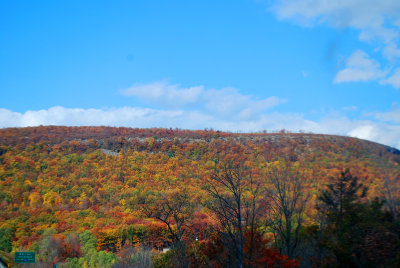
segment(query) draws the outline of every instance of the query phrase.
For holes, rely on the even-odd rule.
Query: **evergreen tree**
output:
[[[382,210],[383,202],[377,199],[370,201],[363,201],[368,189],[359,181],[358,177],[352,176],[348,169],[342,173],[329,184],[327,190],[323,191],[319,199],[321,201],[318,209],[323,212],[327,223],[324,231],[327,238],[323,245],[331,251],[334,257],[334,261],[328,266],[339,267],[380,267],[395,257],[398,251],[397,246],[398,241],[398,236],[392,231],[394,226],[393,217],[388,213]]]

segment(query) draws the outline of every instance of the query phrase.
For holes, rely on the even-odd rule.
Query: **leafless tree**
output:
[[[173,245],[176,251],[177,262],[178,267],[188,267],[188,262],[186,256],[186,247],[182,238],[188,226],[188,223],[192,217],[194,205],[186,189],[176,189],[163,192],[156,196],[149,197],[149,196],[142,198],[141,202],[141,210],[146,217],[153,218],[165,223],[173,239]]]
[[[232,161],[227,161],[219,165],[210,179],[207,190],[212,198],[207,206],[215,213],[220,228],[219,232],[229,253],[225,264],[235,267],[242,267],[247,260],[247,264],[252,258],[252,241],[250,241],[250,248],[246,255],[244,253],[244,236],[245,232],[250,232],[250,239],[252,239],[259,218],[260,208],[261,187],[246,169],[241,161],[239,164]]]
[[[296,253],[299,246],[299,232],[305,219],[305,208],[309,195],[305,190],[306,178],[300,170],[292,164],[283,161],[280,165],[271,167],[267,175],[268,180],[270,184],[269,186],[268,193],[271,203],[271,211],[267,223],[272,229],[274,234],[277,248],[284,254],[288,255],[290,259],[296,256]]]
[[[391,176],[385,174],[383,180],[383,185],[382,194],[385,201],[385,206],[390,212],[393,216],[393,217],[397,219],[399,212],[398,204],[400,200],[400,191],[398,186],[395,185],[398,183],[394,182],[399,180],[399,177],[389,177]]]

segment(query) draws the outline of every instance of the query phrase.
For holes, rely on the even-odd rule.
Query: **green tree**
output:
[[[96,250],[97,241],[97,237],[94,235],[88,230],[85,231],[79,235],[82,247],[82,252],[86,254],[93,250]]]
[[[91,232],[87,230],[80,234],[79,237],[81,241],[81,245],[82,253],[84,253],[84,256],[80,258],[75,258],[71,259],[69,263],[70,267],[111,267],[115,263],[117,258],[114,253],[103,251],[96,251],[97,240],[96,236],[91,233]]]
[[[0,228],[0,250],[7,252],[11,252],[12,248],[12,232],[10,228]]]

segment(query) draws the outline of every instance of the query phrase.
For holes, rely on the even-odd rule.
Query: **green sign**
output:
[[[36,252],[15,252],[15,263],[35,263],[36,261]]]

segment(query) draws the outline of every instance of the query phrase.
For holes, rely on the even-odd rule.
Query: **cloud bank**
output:
[[[90,109],[68,108],[57,106],[45,110],[29,111],[22,113],[15,112],[5,109],[0,109],[0,127],[20,127],[46,125],[89,126],[119,126],[145,128],[155,127],[193,129],[200,129],[211,128],[224,131],[254,132],[263,130],[274,131],[284,129],[292,131],[301,131],[319,133],[345,135],[373,141],[395,147],[400,149],[400,126],[391,122],[400,122],[400,110],[394,110],[390,112],[373,115],[382,121],[370,120],[352,120],[344,116],[327,116],[319,120],[309,120],[304,115],[296,113],[282,113],[274,112],[264,113],[251,120],[246,119],[240,120],[218,117],[203,111],[195,111],[152,109],[136,107],[127,107],[111,109]]]

